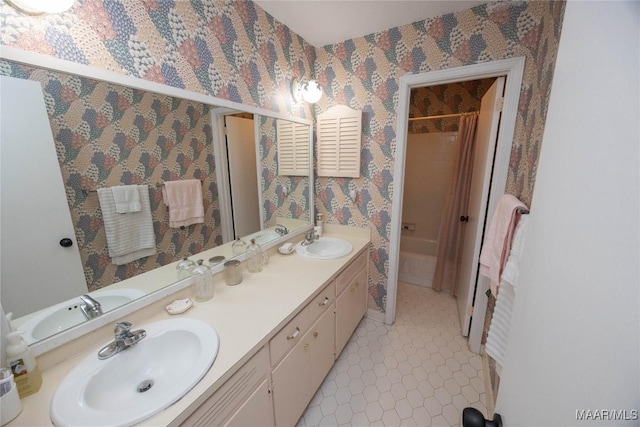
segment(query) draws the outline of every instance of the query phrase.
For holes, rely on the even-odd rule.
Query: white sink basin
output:
[[[88,356],[66,376],[56,391],[51,404],[51,418],[56,426],[130,426],[148,418],[166,408],[178,400],[200,381],[214,362],[219,348],[219,339],[215,329],[202,321],[185,318],[180,318],[151,323],[142,327],[148,335],[136,344],[105,360],[98,360],[97,352]]]
[[[49,337],[57,333],[87,321],[79,308],[82,302],[79,297],[61,303],[48,308],[35,315],[30,319],[16,328],[25,332],[23,336],[28,345]],[[119,289],[96,291],[88,295],[100,303],[103,313],[110,311],[145,295],[144,291],[136,289],[124,288]]]
[[[302,241],[296,245],[296,252],[304,256],[317,259],[335,259],[349,254],[352,250],[352,245],[348,242],[342,239],[329,237],[321,237],[311,244],[304,246]]]

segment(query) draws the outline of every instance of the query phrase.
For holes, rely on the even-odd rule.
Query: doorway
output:
[[[484,223],[484,218],[492,213],[500,196],[504,192],[520,93],[524,63],[524,57],[467,66],[421,74],[403,76],[400,80],[397,137],[394,178],[395,188],[392,201],[392,225],[390,245],[390,258],[385,323],[393,324],[395,317],[401,231],[402,225],[402,198],[404,186],[409,112],[409,104],[411,89],[420,87],[440,85],[455,82],[505,76],[506,82],[504,91],[502,120],[500,121],[498,137],[495,147],[495,159],[493,169],[484,185],[485,204],[487,208],[483,218],[478,218],[478,222]],[[487,298],[483,293],[488,284],[480,278],[477,290],[475,284],[470,288],[471,298],[476,294],[474,311],[469,334],[469,343],[472,351],[479,352],[486,308]],[[489,185],[496,190],[489,195]],[[477,264],[477,258],[472,261]]]

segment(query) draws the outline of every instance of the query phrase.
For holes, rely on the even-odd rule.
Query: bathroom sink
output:
[[[140,327],[147,332],[147,336],[136,344],[105,360],[99,360],[96,351],[88,356],[65,377],[54,394],[51,405],[51,418],[56,426],[128,426],[141,422],[173,404],[197,384],[208,371],[215,359],[219,348],[219,339],[215,329],[200,320],[181,318],[156,322]]]
[[[79,297],[61,303],[48,308],[44,310],[17,327],[17,329],[24,331],[23,337],[28,344],[36,342],[49,337],[57,333],[87,321],[79,308],[82,302]],[[122,288],[117,289],[92,292],[90,296],[101,304],[101,308],[104,313],[119,307],[146,294],[142,291],[137,289]]]
[[[308,245],[304,245],[301,242],[296,245],[296,252],[304,256],[317,259],[335,259],[349,254],[352,250],[352,245],[348,242],[342,239],[329,237],[321,237]]]

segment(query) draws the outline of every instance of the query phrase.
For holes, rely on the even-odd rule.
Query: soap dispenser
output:
[[[314,228],[314,233],[318,236],[322,236],[323,232],[323,227],[322,214],[320,213],[319,212],[316,216],[316,224]]]
[[[23,398],[37,392],[40,388],[42,383],[42,377],[35,358],[30,352],[28,346],[22,337],[23,331],[15,331],[7,334],[7,346],[5,351],[10,368],[13,374],[20,398]]]

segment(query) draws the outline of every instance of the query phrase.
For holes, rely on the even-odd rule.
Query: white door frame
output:
[[[387,294],[385,311],[385,323],[390,325],[395,321],[396,301],[402,214],[402,205],[408,124],[410,93],[412,88],[439,85],[462,81],[473,80],[502,76],[506,76],[503,110],[499,130],[492,180],[492,188],[501,190],[490,193],[487,215],[492,215],[499,198],[503,193],[506,183],[511,150],[516,121],[525,61],[524,56],[508,59],[418,74],[401,76],[399,84],[399,99],[397,120],[396,147],[393,178],[394,188],[392,200],[392,213]],[[477,295],[485,298],[477,300],[469,339],[471,344],[479,350],[478,329],[482,333],[486,311],[486,296],[477,291]]]

